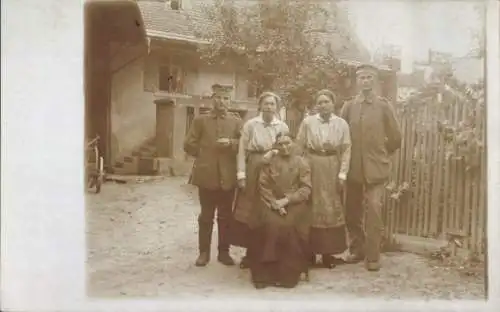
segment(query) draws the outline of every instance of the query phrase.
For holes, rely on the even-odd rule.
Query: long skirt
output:
[[[246,165],[246,186],[244,190],[238,189],[233,215],[233,219],[230,228],[231,245],[247,248],[250,243],[250,238],[252,235],[252,229],[257,222],[256,203],[259,197],[258,190],[258,184],[259,174],[262,162],[263,153],[252,153],[248,155]]]
[[[309,154],[308,157],[311,168],[312,186],[311,205],[312,210],[310,236],[309,234],[310,251],[314,254],[327,254],[332,255],[344,252],[347,248],[346,236],[345,217],[342,200],[338,188],[338,175],[340,167],[340,163],[337,155],[329,156],[322,156]]]
[[[277,212],[271,211],[264,212],[264,223],[252,231],[252,241],[251,245],[250,270],[253,283],[257,283],[287,287],[291,288],[296,286],[300,280],[300,274],[307,269],[309,252],[308,247],[308,235],[309,225],[307,222],[307,206],[303,204],[288,208],[289,214],[285,216],[280,216]]]

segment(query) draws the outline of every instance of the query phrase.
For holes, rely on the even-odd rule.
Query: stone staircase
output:
[[[149,175],[149,176],[158,174],[158,162],[156,158],[156,150],[154,137],[146,141],[139,147],[130,154],[132,155],[121,157],[115,161],[110,173],[120,175]]]
[[[121,157],[116,160],[112,168],[106,170],[106,172],[112,175],[119,175],[124,176],[128,175],[139,176],[189,176],[193,165],[193,159],[187,156],[181,159],[177,159],[158,157],[156,150],[155,138],[153,138],[146,141],[129,155]]]

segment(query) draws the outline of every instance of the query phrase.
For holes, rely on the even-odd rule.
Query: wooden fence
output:
[[[483,142],[485,142],[485,114],[484,101],[481,94],[479,100],[473,100],[456,92],[448,92],[448,96],[437,96],[429,98],[418,104],[406,103],[397,108],[404,138],[401,149],[394,155],[392,176],[387,188],[384,210],[386,240],[394,241],[395,234],[431,238],[444,238],[449,241],[453,240],[464,249],[481,254],[485,252],[486,222],[487,207],[486,198],[486,153]]]
[[[403,135],[402,147],[394,156],[392,163],[393,168],[391,178],[387,186],[384,208],[385,236],[386,242],[397,243],[396,236],[410,238],[425,238],[432,240],[453,242],[453,247],[459,246],[463,250],[484,254],[486,247],[485,242],[487,221],[486,184],[486,151],[484,146],[485,138],[486,117],[483,94],[470,96],[460,91],[449,90],[442,95],[436,95],[421,99],[417,102],[406,102],[396,107]],[[296,134],[302,117],[301,113],[293,110],[287,113],[287,122],[293,135]]]

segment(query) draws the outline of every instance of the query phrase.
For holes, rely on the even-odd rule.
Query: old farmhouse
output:
[[[233,109],[246,119],[256,115],[256,92],[247,78],[246,68],[237,60],[229,60],[223,65],[211,66],[201,60],[197,47],[205,42],[196,31],[209,23],[200,6],[203,0],[190,0],[132,1],[122,0],[108,1],[90,0],[86,2],[87,25],[86,36],[88,49],[86,72],[87,96],[86,106],[87,136],[98,134],[103,138],[102,147],[108,171],[123,174],[150,174],[170,168],[172,162],[184,162],[186,158],[182,148],[183,139],[192,119],[210,106],[209,97],[212,83],[233,85]],[[317,35],[338,44],[343,38],[335,35],[335,23],[341,23],[343,31],[351,32],[350,38],[356,38],[344,11],[336,10],[341,16],[327,23],[324,32]],[[349,46],[341,57],[354,66],[367,58],[367,53],[357,39],[338,46]]]

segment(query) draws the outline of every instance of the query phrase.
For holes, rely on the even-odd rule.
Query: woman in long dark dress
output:
[[[292,288],[298,284],[301,274],[307,271],[309,251],[308,252],[309,208],[307,202],[311,193],[311,172],[308,164],[301,156],[291,153],[292,141],[289,135],[278,135],[276,146],[279,153],[267,164],[263,165],[259,174],[258,186],[259,196],[258,214],[259,226],[253,231],[252,250],[250,265],[252,280],[256,288],[263,288],[267,286],[274,286]]]

